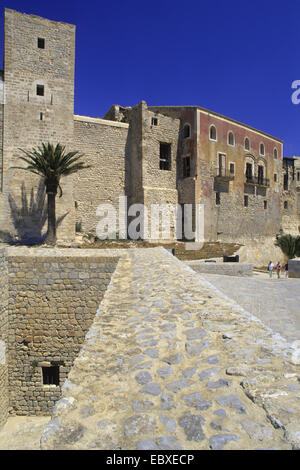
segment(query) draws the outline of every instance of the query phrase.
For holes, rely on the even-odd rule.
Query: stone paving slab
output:
[[[230,277],[222,275],[212,274],[205,274],[205,279],[226,295],[237,302],[249,312],[261,319],[264,323],[285,338],[289,342],[300,340],[300,279],[287,279],[283,277],[278,280],[276,274],[271,280],[266,274],[266,278],[250,278],[246,279],[239,277]]]
[[[200,275],[161,248],[128,250],[127,255],[120,260],[79,355],[63,388],[62,399],[55,404],[51,421],[46,425],[41,440],[41,449],[191,449],[300,449],[300,396],[299,365],[293,363],[292,352],[287,342],[267,328],[255,317],[248,314],[238,305],[222,295]]]
[[[49,420],[50,416],[17,416],[15,417],[10,417],[0,432],[0,450],[40,450],[40,439],[43,429]]]

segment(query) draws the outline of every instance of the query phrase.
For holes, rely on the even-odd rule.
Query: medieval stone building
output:
[[[119,196],[126,196],[128,205],[141,203],[148,207],[152,204],[204,204],[204,236],[207,241],[239,241],[244,243],[255,238],[273,237],[284,229],[283,225],[297,231],[299,223],[299,200],[295,199],[293,213],[289,215],[284,204],[283,144],[281,140],[244,124],[197,106],[148,106],[144,101],[133,107],[112,106],[103,119],[74,115],[74,82],[75,26],[5,9],[4,69],[0,77],[2,98],[0,112],[1,127],[0,230],[2,239],[38,240],[46,230],[43,188],[38,177],[12,167],[20,164],[20,148],[29,150],[43,142],[61,143],[71,150],[78,150],[85,154],[85,161],[92,167],[62,180],[63,196],[57,203],[59,240],[70,241],[74,239],[76,222],[80,223],[84,232],[95,232],[98,221],[96,210],[100,203],[112,203],[118,211]],[[193,227],[197,223],[195,210],[193,210]]]

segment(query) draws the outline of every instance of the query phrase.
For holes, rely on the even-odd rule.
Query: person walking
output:
[[[278,279],[280,279],[280,274],[282,266],[280,262],[278,261],[277,265],[276,266],[276,270]]]
[[[284,267],[285,274],[285,278],[288,278],[288,262],[287,262]]]
[[[274,265],[271,260],[268,265],[268,269],[270,277],[271,279],[273,274]]]

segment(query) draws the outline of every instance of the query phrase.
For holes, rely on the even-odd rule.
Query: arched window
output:
[[[185,124],[183,130],[183,138],[189,138],[190,136],[190,126],[189,124]]]
[[[273,151],[274,159],[276,159],[278,158],[278,152],[276,148],[274,148],[274,153]]]
[[[246,137],[244,142],[244,146],[245,150],[248,150],[249,152],[250,148],[250,141],[248,137]]]
[[[229,132],[228,135],[228,144],[232,146],[236,145],[235,144],[234,134],[231,132]]]
[[[209,136],[210,140],[218,141],[217,140],[217,131],[215,126],[213,125],[210,126]]]
[[[260,155],[265,155],[265,147],[263,143],[260,143],[260,149],[259,147]]]

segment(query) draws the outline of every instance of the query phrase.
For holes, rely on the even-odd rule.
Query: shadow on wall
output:
[[[11,218],[16,232],[15,236],[9,232],[0,232],[0,236],[5,242],[13,244],[20,244],[33,245],[43,243],[46,237],[47,230],[42,234],[43,228],[47,220],[47,209],[45,185],[41,179],[35,195],[32,187],[29,199],[24,182],[22,182],[21,189],[21,207],[18,207],[15,199],[9,194],[8,199],[11,212]],[[57,219],[57,227],[59,226],[68,213],[67,211],[65,214]]]

